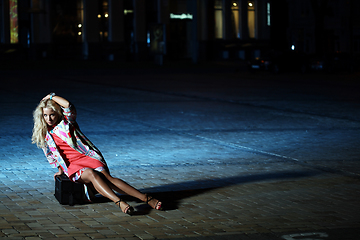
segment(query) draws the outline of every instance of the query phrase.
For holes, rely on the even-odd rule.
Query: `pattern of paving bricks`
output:
[[[0,105],[2,109],[0,147],[0,237],[8,237],[12,239],[99,239],[103,238],[126,239],[163,239],[215,237],[225,238],[240,235],[245,239],[261,239],[280,239],[285,234],[295,234],[305,232],[330,232],[340,229],[355,229],[360,227],[359,219],[360,211],[358,200],[360,190],[359,171],[360,144],[358,140],[360,120],[359,100],[350,94],[331,95],[333,88],[320,92],[316,89],[294,88],[290,85],[272,81],[273,85],[255,78],[233,81],[239,75],[193,74],[180,75],[168,74],[129,75],[125,74],[54,74],[42,75],[33,73],[27,75],[5,76],[6,81],[0,91]],[[31,144],[32,112],[38,101],[51,90],[70,99],[78,108],[78,121],[83,131],[102,151],[114,176],[118,176],[145,192],[149,192],[166,202],[166,211],[151,210],[144,204],[129,198],[129,203],[136,208],[137,214],[131,217],[124,214],[112,203],[105,201],[85,205],[65,206],[59,204],[54,197],[53,173],[41,151]]]

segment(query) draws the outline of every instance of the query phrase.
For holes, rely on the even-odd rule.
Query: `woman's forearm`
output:
[[[52,100],[59,104],[61,106],[65,108],[68,108],[70,105],[69,101],[62,97],[58,96],[57,97],[56,95],[52,97]]]

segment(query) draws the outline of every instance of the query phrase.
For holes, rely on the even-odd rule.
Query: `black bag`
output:
[[[64,175],[58,176],[56,176],[55,183],[55,197],[59,202],[60,204],[73,206],[73,205],[77,204],[81,204],[83,203],[85,198],[85,194],[84,185],[80,183],[76,183],[71,181],[67,176],[63,174]]]

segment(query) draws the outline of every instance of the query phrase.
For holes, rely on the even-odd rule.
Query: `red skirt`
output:
[[[61,156],[67,165],[69,178],[74,181],[79,179],[84,169],[89,168],[101,171],[105,169],[105,165],[100,161],[80,153],[72,148],[64,141],[55,134],[51,134],[57,146],[59,152]]]

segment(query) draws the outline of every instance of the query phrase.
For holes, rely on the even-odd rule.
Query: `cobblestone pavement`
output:
[[[286,75],[274,76],[261,73],[251,74],[232,68],[214,69],[167,69],[163,70],[139,69],[72,71],[1,71],[0,104],[1,108],[0,163],[0,237],[15,239],[99,239],[103,238],[124,239],[262,239],[308,240],[360,239],[360,213],[359,200],[360,112],[359,79],[357,74],[327,76],[322,80],[320,75]],[[90,204],[70,206],[60,205],[54,197],[53,172],[41,151],[31,144],[32,112],[40,99],[51,91],[70,99],[78,109],[78,122],[83,131],[103,153],[113,174],[145,192],[151,193],[165,202],[165,211],[156,211],[133,199],[128,199],[138,212],[135,216],[126,216],[112,203],[105,201]]]

